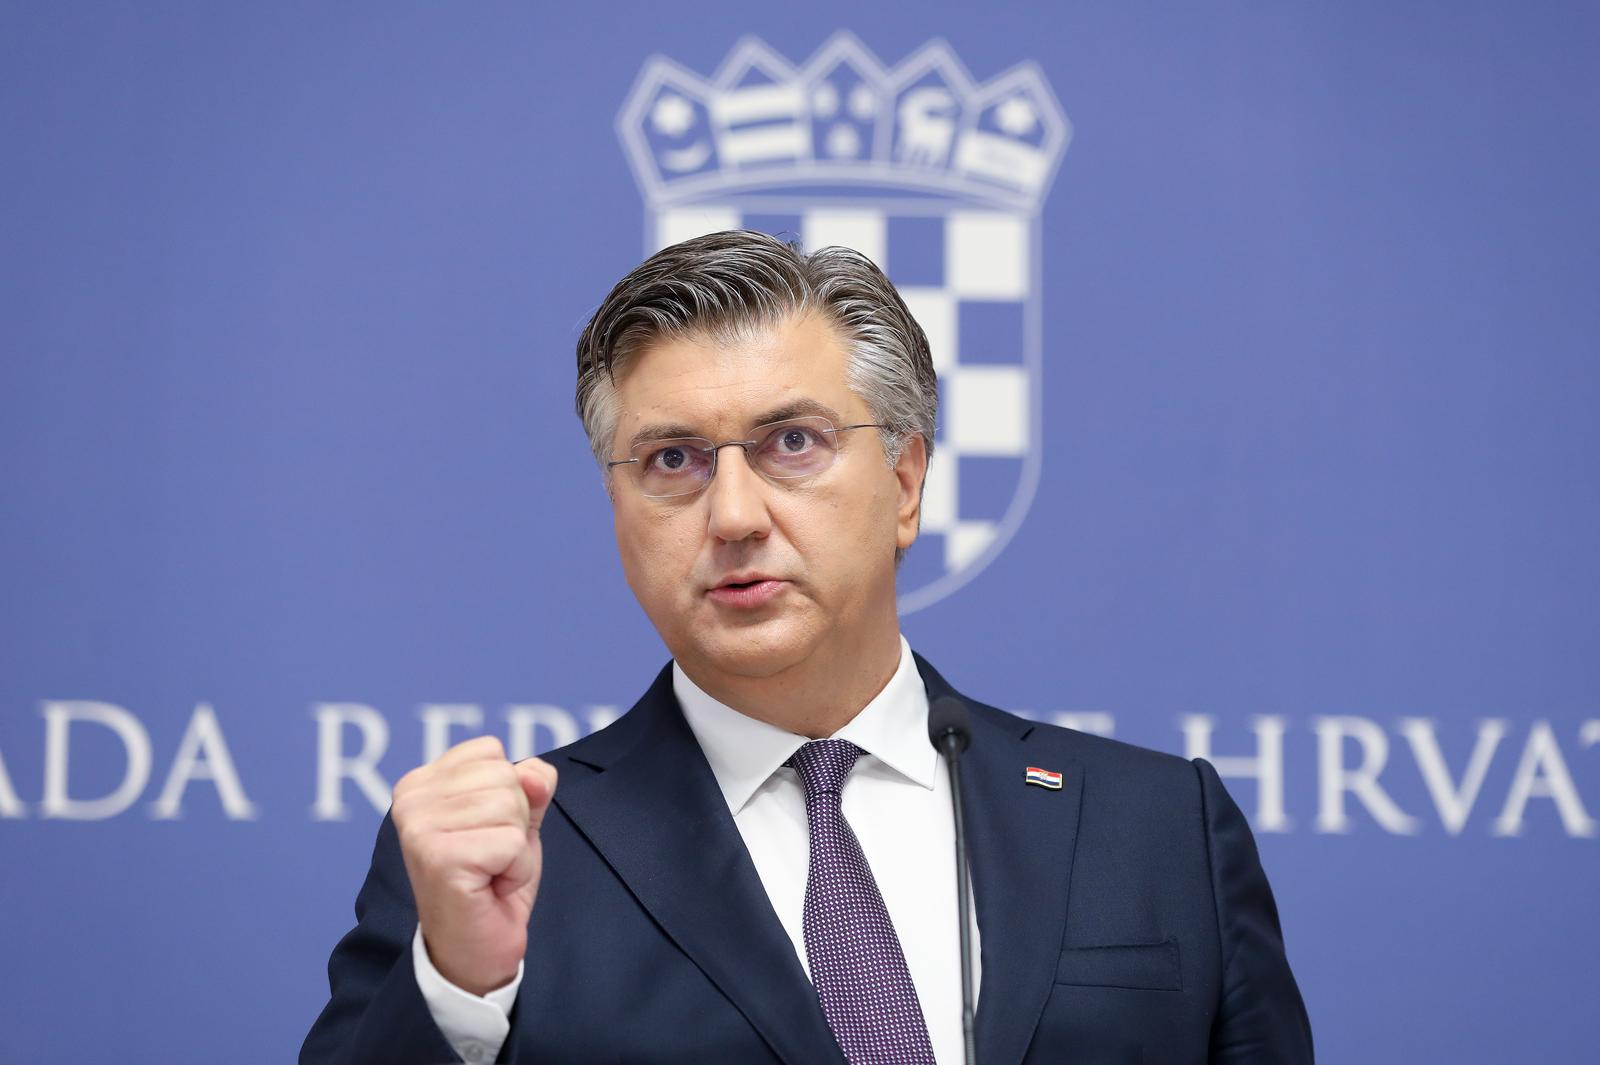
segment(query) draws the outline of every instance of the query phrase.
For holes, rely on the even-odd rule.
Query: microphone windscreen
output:
[[[957,697],[946,695],[935,700],[930,707],[928,722],[930,742],[943,753],[953,737],[955,741],[953,754],[964,751],[970,743],[969,712],[967,706]]]

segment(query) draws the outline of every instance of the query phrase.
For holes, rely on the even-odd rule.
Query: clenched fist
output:
[[[542,861],[539,830],[557,784],[556,768],[536,758],[510,764],[498,738],[480,737],[456,745],[432,762],[405,775],[395,786],[391,808],[429,957],[442,977],[478,996],[512,981],[526,950],[527,927],[539,882]]]

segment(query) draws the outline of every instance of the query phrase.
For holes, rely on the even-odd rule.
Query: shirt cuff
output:
[[[461,1059],[470,1063],[486,1063],[495,1061],[509,1033],[509,1019],[524,972],[523,962],[519,962],[516,974],[509,983],[482,996],[475,995],[452,984],[439,973],[429,957],[419,924],[412,941],[412,958],[416,981],[434,1022]]]

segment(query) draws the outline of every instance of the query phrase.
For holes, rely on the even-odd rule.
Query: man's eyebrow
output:
[[[641,427],[629,440],[629,448],[648,441],[689,437],[698,437],[702,435],[698,429],[684,423],[657,423]]]
[[[841,422],[841,414],[819,401],[806,397],[801,397],[764,412],[753,421],[752,426],[758,426],[802,416],[819,416],[827,419],[836,426]]]
[[[807,397],[801,397],[762,412],[750,422],[751,428],[797,417],[816,416],[826,418],[836,426],[840,424],[842,417],[837,411],[820,401]],[[701,428],[685,423],[654,423],[643,426],[629,438],[629,448],[648,441],[689,437],[704,438],[705,434]]]

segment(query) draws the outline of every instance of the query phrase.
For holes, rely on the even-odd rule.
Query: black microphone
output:
[[[934,700],[928,718],[930,742],[948,763],[954,818],[962,992],[962,1022],[965,1064],[975,1065],[974,1016],[971,953],[971,893],[966,851],[959,756],[970,746],[969,711],[959,698],[947,695]]]

